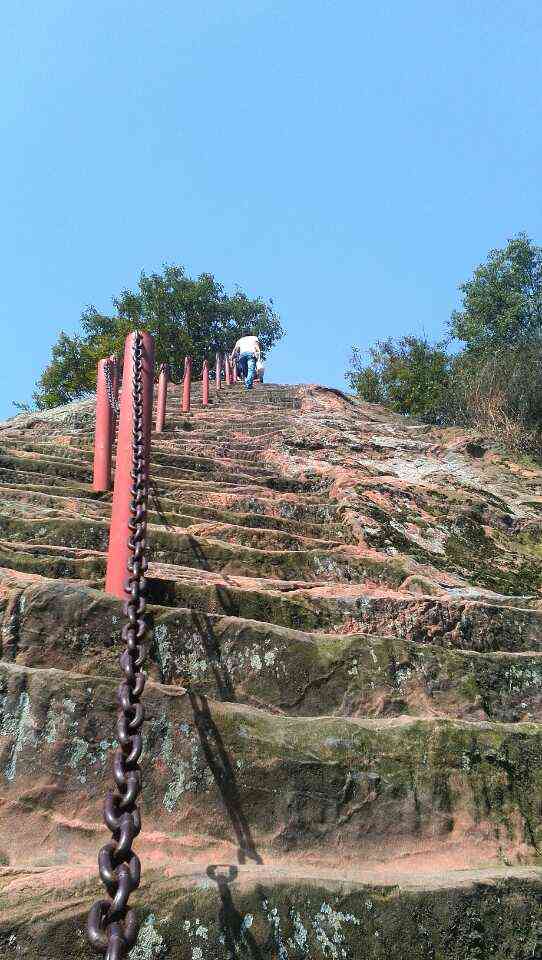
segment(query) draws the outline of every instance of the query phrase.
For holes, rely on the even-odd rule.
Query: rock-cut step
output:
[[[188,527],[203,521],[220,525],[258,529],[263,543],[274,542],[274,532],[285,537],[291,536],[291,549],[297,541],[304,542],[337,544],[345,538],[345,532],[338,523],[291,519],[288,514],[295,511],[295,502],[285,498],[269,497],[267,501],[260,497],[257,502],[250,496],[238,498],[230,493],[217,495],[213,502],[222,505],[222,509],[208,505],[212,495],[207,494],[203,504],[201,494],[183,489],[181,498],[161,495],[153,482],[150,493],[148,517],[151,524],[169,527]],[[21,485],[0,485],[0,514],[20,514],[22,518],[72,515],[109,521],[111,508],[111,495],[94,492],[89,486],[77,485],[63,487],[60,493],[56,487]],[[267,507],[279,513],[264,512]]]
[[[416,567],[408,562],[351,546],[330,544],[324,541],[315,547],[309,540],[299,541],[290,536],[287,548],[279,535],[269,534],[269,550],[246,545],[246,540],[257,542],[258,532],[249,533],[246,528],[238,528],[237,538],[234,526],[219,525],[216,529],[217,536],[200,536],[181,527],[169,529],[149,524],[149,559],[154,562],[192,567],[206,571],[253,577],[277,578],[283,580],[320,580],[330,577],[340,582],[357,582],[366,577],[398,586]],[[28,519],[0,514],[0,537],[9,542],[106,552],[109,538],[109,523],[77,517]],[[230,530],[231,542],[224,532]]]
[[[145,863],[141,888],[133,898],[142,921],[141,943],[131,955],[138,960],[215,960],[234,957],[274,960],[423,960],[444,957],[454,960],[479,957],[495,960],[522,960],[536,956],[540,939],[539,906],[542,890],[541,872],[531,867],[499,868],[429,871],[418,876],[390,869],[384,874],[368,870],[353,876],[331,864],[315,867],[301,862],[289,868],[275,861],[239,865],[233,852],[217,847],[188,860],[182,848],[173,846],[167,869]],[[46,960],[69,956],[71,960],[92,960],[83,934],[90,905],[103,895],[94,878],[95,871],[89,863],[23,870],[0,869],[0,893],[3,905],[0,930],[4,960]]]
[[[275,517],[281,520],[290,520],[303,524],[307,533],[322,536],[322,524],[335,532],[330,539],[340,539],[340,532],[345,535],[344,527],[339,523],[337,506],[331,503],[328,497],[304,494],[301,498],[297,493],[290,491],[278,491],[268,487],[257,487],[248,485],[220,486],[202,481],[196,483],[184,481],[165,486],[163,482],[151,484],[149,505],[152,510],[158,502],[166,510],[185,512],[188,504],[202,508],[225,510],[235,513],[250,514],[253,518],[252,525],[257,525],[259,518]]]
[[[189,683],[194,691],[213,699],[226,699],[296,716],[332,715],[382,717],[405,714],[461,718],[522,722],[542,719],[542,652],[508,653],[478,653],[391,637],[357,634],[326,634],[295,630],[246,618],[198,612],[184,608],[151,607],[148,614],[153,630],[149,669],[153,679],[168,684]],[[4,660],[31,667],[51,667],[87,675],[115,677],[118,673],[118,656],[121,643],[122,603],[118,599],[74,582],[21,579],[19,586],[8,582],[0,606],[0,654]]]
[[[423,849],[426,863],[457,859],[466,867],[502,862],[519,864],[536,858],[542,839],[540,803],[542,740],[539,725],[472,722],[427,717],[379,719],[332,717],[289,717],[239,703],[213,701],[187,689],[148,683],[145,695],[146,723],[143,772],[146,837],[140,840],[166,859],[176,836],[185,833],[187,850],[219,842],[238,843],[246,855],[256,851],[263,861],[277,855],[295,861],[303,854],[313,863],[332,859],[340,847],[342,860],[369,868],[394,861],[400,852],[405,866],[415,864]],[[0,817],[3,861],[20,867],[91,857],[102,832],[101,808],[110,773],[110,752],[114,740],[117,679],[82,675],[54,669],[29,668],[0,662],[1,743],[0,766],[4,779]],[[78,817],[70,832],[64,826],[76,812]]]
[[[18,573],[56,579],[79,579],[90,582],[94,587],[102,586],[105,578],[106,558],[97,551],[20,542],[12,542],[0,539],[0,569],[5,568]]]

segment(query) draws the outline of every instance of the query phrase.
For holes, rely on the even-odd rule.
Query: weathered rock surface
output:
[[[225,391],[202,410],[196,385],[191,415],[180,415],[177,390],[170,398],[167,432],[154,438],[150,515],[150,620],[154,629],[147,691],[142,835],[136,841],[145,866],[140,901],[144,924],[132,960],[251,958],[300,960],[528,958],[542,956],[540,848],[542,844],[542,470],[532,463],[514,463],[478,437],[428,428],[322,388],[264,386],[247,395],[238,386]],[[95,857],[105,835],[100,813],[115,739],[114,693],[122,617],[121,603],[102,592],[111,498],[91,491],[93,405],[90,400],[48,413],[24,415],[0,425],[0,947],[7,958],[91,957],[83,935],[86,910],[97,892]]]

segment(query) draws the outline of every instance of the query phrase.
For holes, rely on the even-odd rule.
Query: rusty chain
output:
[[[146,573],[147,451],[143,416],[142,339],[138,332],[134,340],[133,361],[133,448],[130,534],[128,544],[132,555],[128,564],[129,575],[125,587],[128,598],[125,602],[124,613],[128,620],[121,632],[125,647],[120,657],[120,666],[125,676],[117,690],[117,731],[119,744],[114,757],[114,777],[117,789],[108,793],[104,805],[104,820],[114,838],[100,850],[98,858],[99,874],[110,898],[95,902],[89,913],[87,928],[88,938],[93,948],[109,960],[124,960],[136,942],[139,926],[134,909],[127,906],[130,894],[139,887],[141,866],[139,858],[132,849],[132,844],[142,828],[137,799],[141,791],[141,773],[139,762],[143,745],[141,729],[144,719],[144,710],[140,700],[147,679],[143,667],[147,654],[145,613],[146,605]]]
[[[104,366],[105,381],[108,400],[110,407],[114,416],[118,416],[120,412],[119,405],[115,394],[115,390],[113,385],[112,372],[117,366],[117,361],[116,356],[108,359]]]

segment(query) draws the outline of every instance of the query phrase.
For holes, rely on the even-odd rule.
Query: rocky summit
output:
[[[178,387],[169,393],[167,430],[153,439],[149,516],[149,618],[153,631],[145,705],[143,829],[135,844],[143,862],[142,886],[134,899],[143,923],[131,960],[460,960],[542,958],[540,847],[542,843],[542,468],[528,461],[514,461],[476,435],[428,427],[320,386],[225,388],[203,409],[196,383],[190,414],[181,415]],[[103,592],[111,496],[92,491],[94,404],[91,400],[43,413],[22,415],[0,425],[0,947],[5,960],[87,958],[86,913],[102,889],[97,877],[96,852],[109,836],[101,820],[102,801],[111,783],[122,603]]]

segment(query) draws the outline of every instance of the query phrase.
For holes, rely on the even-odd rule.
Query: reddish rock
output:
[[[540,806],[542,735],[542,468],[516,463],[478,434],[428,427],[321,387],[232,386],[202,409],[198,384],[194,385],[191,414],[180,416],[178,395],[171,393],[165,431],[154,439],[149,511],[151,644],[144,759],[143,830],[137,842],[144,869],[141,901],[144,924],[132,959],[228,960],[236,956],[289,960],[405,960],[490,956],[502,960],[538,956],[540,879],[536,868],[542,837]],[[102,593],[111,497],[91,490],[93,402],[87,401],[53,411],[21,415],[0,425],[0,935],[6,958],[90,957],[83,935],[84,915],[97,891],[95,857],[105,833],[100,814],[115,736],[114,695],[122,618],[121,603]]]

